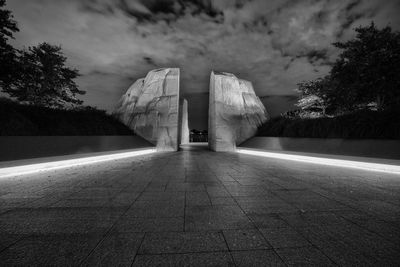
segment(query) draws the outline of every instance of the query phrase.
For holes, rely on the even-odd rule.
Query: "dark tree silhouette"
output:
[[[43,43],[20,51],[15,49],[8,43],[10,39],[14,38],[13,34],[19,30],[16,23],[13,19],[11,11],[4,9],[6,1],[0,0],[0,89],[4,92],[17,99],[18,101],[40,106],[60,108],[64,108],[69,105],[72,107],[83,103],[75,96],[86,92],[79,90],[74,80],[79,76],[78,70],[67,67],[66,62],[67,58],[63,54],[61,47]]]
[[[331,71],[332,87],[335,90],[327,94],[331,96],[331,104],[347,109],[354,110],[361,106],[374,102],[378,110],[382,110],[394,107],[400,103],[400,32],[392,32],[391,27],[385,27],[379,31],[373,22],[368,27],[360,27],[355,30],[357,34],[355,39],[346,42],[333,44],[338,48],[343,50]]]
[[[80,105],[83,101],[76,98],[77,94],[84,94],[85,92],[80,90],[74,81],[79,75],[78,70],[69,68],[65,65],[67,59],[63,54],[61,47],[48,44],[49,43],[42,43],[37,46],[31,47],[20,52],[19,59],[19,76],[15,85],[4,90],[9,95],[16,98],[21,102],[26,102],[30,104],[48,107],[62,108],[68,106]]]
[[[14,39],[14,33],[19,31],[16,21],[14,21],[11,11],[4,9],[5,4],[5,0],[0,0],[0,88],[8,88],[12,85],[16,71],[17,62],[16,50],[8,43],[10,39]]]
[[[351,112],[362,109],[374,107],[378,110],[384,110],[396,108],[400,105],[400,33],[392,31],[391,27],[385,27],[379,31],[373,22],[369,26],[356,28],[356,38],[346,42],[334,43],[334,46],[342,50],[329,75],[323,78],[312,81],[300,83],[299,88],[301,95],[299,103],[300,105],[311,96],[316,96],[325,105],[325,109],[333,114],[341,114]]]

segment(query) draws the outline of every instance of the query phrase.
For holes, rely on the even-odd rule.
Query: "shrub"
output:
[[[400,110],[375,111],[363,110],[351,114],[330,118],[303,119],[299,118],[278,117],[271,120],[259,128],[258,136],[285,137],[323,138],[365,139],[400,139]]]
[[[80,135],[84,136],[97,135],[134,135],[132,131],[113,117],[100,110],[89,108],[74,110],[65,110],[27,105],[23,105],[16,103],[4,98],[0,99],[0,136],[27,136],[31,135],[54,136],[75,136]]]

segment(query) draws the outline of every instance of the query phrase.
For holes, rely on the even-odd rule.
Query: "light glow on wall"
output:
[[[400,166],[398,165],[382,164],[378,163],[364,162],[347,160],[327,158],[306,156],[300,155],[280,153],[269,152],[265,151],[261,151],[246,149],[237,149],[238,153],[257,156],[294,161],[315,164],[328,166],[349,168],[358,169],[367,171],[371,171],[387,173],[394,174],[400,174]]]
[[[37,173],[41,172],[61,169],[71,167],[81,166],[91,164],[104,162],[113,160],[117,160],[132,157],[145,155],[156,152],[156,148],[150,148],[152,149],[147,149],[131,151],[127,152],[110,154],[98,156],[96,156],[66,160],[49,162],[41,163],[19,166],[12,167],[0,168],[0,178],[4,178]]]

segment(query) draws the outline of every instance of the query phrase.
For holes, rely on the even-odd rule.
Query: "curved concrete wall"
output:
[[[254,137],[241,145],[241,147],[276,151],[289,152],[287,151],[314,153],[340,155],[378,158],[395,159],[400,159],[400,140],[368,140],[336,139],[303,138],[292,138],[270,137]]]
[[[0,161],[10,161],[24,159],[28,159],[68,155],[83,154],[97,152],[101,152],[139,148],[152,147],[152,144],[137,136],[5,136],[0,138]]]

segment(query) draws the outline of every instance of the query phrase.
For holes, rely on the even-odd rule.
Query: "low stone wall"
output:
[[[266,150],[287,152],[291,151],[298,152],[314,153],[340,155],[350,156],[379,158],[390,159],[400,159],[400,140],[362,140],[340,139],[299,138],[262,137],[254,137],[241,145],[240,147]]]
[[[0,136],[0,161],[12,161],[16,160],[58,156],[82,154],[100,152],[131,149],[137,148],[152,147],[153,145],[138,136]]]

